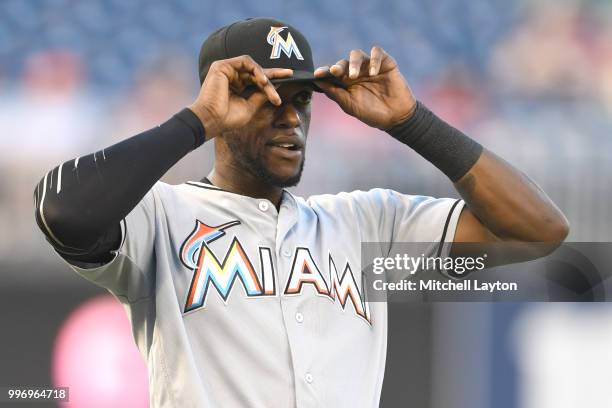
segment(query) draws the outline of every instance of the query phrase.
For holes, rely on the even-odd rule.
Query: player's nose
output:
[[[299,127],[302,121],[299,113],[297,109],[291,104],[286,104],[288,105],[283,105],[278,108],[278,112],[275,119],[275,127],[283,128],[287,128],[291,129]]]

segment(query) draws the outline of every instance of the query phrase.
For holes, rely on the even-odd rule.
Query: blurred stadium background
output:
[[[529,174],[565,212],[572,226],[570,241],[610,241],[612,237],[612,136],[612,3],[608,0],[338,0],[286,1],[225,0],[220,2],[187,0],[1,0],[0,9],[0,279],[0,386],[50,385],[59,376],[57,367],[71,358],[61,340],[67,316],[82,303],[105,292],[76,277],[53,253],[34,224],[32,190],[41,176],[59,162],[89,153],[156,125],[192,101],[198,92],[196,61],[201,42],[211,31],[236,19],[252,16],[274,16],[298,26],[311,42],[317,64],[334,63],[352,49],[380,45],[396,58],[418,97],[441,116]],[[605,305],[550,304],[424,304],[393,306],[391,321],[399,334],[390,340],[383,406],[532,408],[611,407],[612,397],[608,390],[612,377],[612,307]],[[415,195],[456,196],[451,184],[428,163],[387,136],[350,119],[320,94],[315,99],[304,180],[294,191],[304,195],[384,186]],[[212,143],[192,153],[163,177],[170,184],[199,179],[212,167]],[[110,362],[104,373],[91,371],[92,378],[109,386],[102,393],[121,395],[123,377],[110,378],[123,368]],[[102,328],[130,335],[126,327],[98,318]],[[124,399],[114,406],[136,406]]]

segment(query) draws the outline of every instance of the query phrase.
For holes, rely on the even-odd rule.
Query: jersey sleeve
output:
[[[153,270],[155,265],[154,248],[156,233],[156,186],[154,186],[121,222],[121,243],[118,249],[112,252],[113,256],[112,260],[104,264],[63,260],[68,263],[75,272],[86,279],[108,290],[123,301],[130,303],[149,297],[153,289]]]
[[[442,198],[404,194],[388,189],[373,189],[367,192],[359,191],[350,193],[357,209],[356,213],[363,229],[372,231],[371,240],[379,242],[383,252],[383,256],[392,257],[403,252],[408,248],[420,252],[416,255],[446,258],[449,254],[459,218],[465,203],[462,199]],[[419,243],[409,246],[405,243]]]
[[[395,247],[399,244],[407,242],[432,243],[431,247],[428,253],[432,256],[445,257],[449,255],[451,245],[453,241],[459,217],[464,206],[464,201],[460,199],[444,198],[436,198],[424,196],[405,195],[390,190],[390,200],[393,214],[393,223],[383,233],[390,236],[391,247],[389,252],[394,252]]]
[[[349,193],[356,209],[355,213],[361,224],[365,224],[368,230],[375,232],[374,240],[388,242],[391,246],[395,243],[408,242],[452,242],[459,217],[464,205],[463,199],[437,198],[425,196],[403,194],[389,189],[373,189],[366,192],[360,191]]]

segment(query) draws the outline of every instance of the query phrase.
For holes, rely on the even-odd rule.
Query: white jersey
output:
[[[197,182],[173,185],[158,182],[122,223],[123,241],[113,260],[102,266],[91,268],[72,267],[85,278],[108,289],[124,306],[130,319],[136,343],[148,366],[151,407],[348,407],[378,407],[385,366],[387,333],[387,303],[364,301],[360,254],[361,242],[435,242],[452,241],[463,201],[406,195],[383,189],[314,196],[306,200],[284,191],[279,212],[269,200],[252,198],[221,190],[209,184]],[[381,256],[386,256],[391,246],[381,245]]]

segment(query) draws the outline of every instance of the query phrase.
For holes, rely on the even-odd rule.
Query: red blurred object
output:
[[[100,296],[91,299],[78,307],[69,315],[61,327],[55,341],[52,359],[52,379],[55,386],[69,387],[69,401],[60,406],[73,408],[122,407],[148,407],[148,379],[146,366],[134,343],[129,322],[121,304],[111,296]]]
[[[47,50],[34,53],[28,57],[24,67],[22,80],[25,88],[38,93],[49,94],[69,94],[78,91],[83,85],[85,78],[85,68],[79,56],[68,50],[56,49],[58,50]]]

